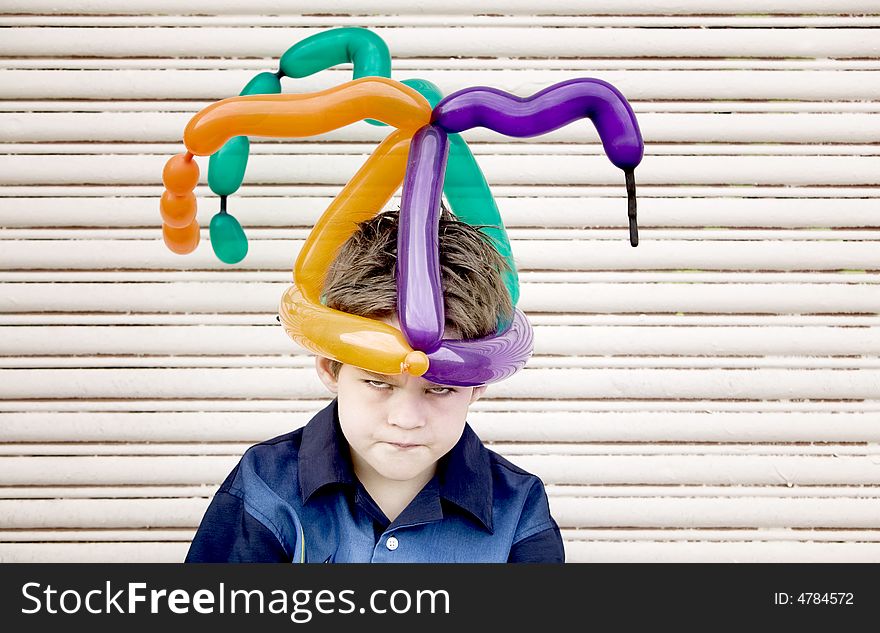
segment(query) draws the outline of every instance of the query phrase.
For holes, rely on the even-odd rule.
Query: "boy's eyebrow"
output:
[[[372,377],[378,380],[391,383],[395,383],[395,379],[394,376],[373,372],[362,368],[358,368],[359,371]],[[428,386],[434,388],[432,387],[437,387],[444,388],[448,386],[428,381]]]

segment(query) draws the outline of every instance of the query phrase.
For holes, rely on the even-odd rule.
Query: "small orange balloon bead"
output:
[[[196,249],[200,239],[200,228],[198,222],[193,219],[192,223],[182,228],[175,228],[163,223],[162,229],[164,242],[169,249],[178,254],[187,254]]]
[[[183,228],[192,223],[196,216],[197,208],[196,196],[191,192],[184,195],[175,195],[167,190],[161,195],[160,206],[160,212],[164,223],[173,228]]]
[[[163,183],[168,191],[175,195],[182,196],[193,191],[198,182],[199,176],[199,168],[191,153],[185,153],[176,155],[167,161],[163,171]]]
[[[417,350],[407,353],[404,361],[401,365],[401,373],[405,372],[415,376],[420,376],[427,372],[429,365],[429,358],[424,352]]]

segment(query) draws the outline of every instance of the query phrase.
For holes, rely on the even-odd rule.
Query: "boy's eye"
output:
[[[392,388],[392,385],[376,380],[364,380],[363,382],[376,389],[384,390]],[[455,390],[448,387],[434,387],[427,390],[431,393],[437,395],[445,395],[449,393],[453,393]]]
[[[454,392],[454,390],[450,388],[446,387],[435,387],[428,390],[432,393],[439,395],[443,395]]]

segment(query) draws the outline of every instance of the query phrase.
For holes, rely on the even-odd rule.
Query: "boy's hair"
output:
[[[439,259],[444,301],[445,325],[448,338],[452,332],[455,338],[472,339],[494,334],[499,321],[510,321],[514,307],[501,275],[510,268],[505,259],[497,252],[490,238],[473,226],[459,221],[442,204],[439,225]],[[355,232],[341,247],[327,273],[323,288],[324,303],[327,307],[364,317],[378,319],[389,318],[397,312],[397,292],[396,271],[399,210],[391,210],[379,214],[369,220],[359,223]],[[341,363],[331,359],[330,369],[337,378]]]

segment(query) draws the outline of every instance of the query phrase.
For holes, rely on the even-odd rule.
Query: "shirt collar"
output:
[[[334,483],[355,484],[356,480],[346,442],[338,427],[338,404],[336,399],[317,413],[304,428],[299,452],[298,469],[301,496],[304,502],[308,502],[309,498],[321,487]]]
[[[492,509],[493,505],[493,486],[489,453],[469,424],[465,424],[463,435],[457,443],[438,463],[438,478],[441,497],[455,504],[471,514],[482,523],[489,532],[493,531]]]
[[[491,533],[493,529],[492,513],[493,499],[492,479],[489,453],[469,425],[465,424],[464,431],[458,442],[438,463],[436,487],[429,485],[422,492],[447,500],[474,516]],[[304,503],[308,502],[314,493],[324,486],[332,484],[357,484],[347,444],[339,426],[338,411],[338,402],[335,398],[330,404],[316,414],[303,430],[298,463],[300,490]],[[418,518],[407,511],[407,518],[411,520]],[[425,510],[435,505],[430,503],[425,506]]]

